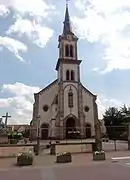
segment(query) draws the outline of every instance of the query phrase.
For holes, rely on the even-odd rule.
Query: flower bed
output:
[[[33,163],[33,153],[30,151],[28,152],[19,153],[17,157],[17,165],[19,166],[23,166],[32,165]]]
[[[104,160],[106,159],[105,154],[105,152],[103,151],[96,151],[94,152],[93,153],[93,160],[97,161]]]
[[[59,163],[67,163],[72,161],[71,155],[72,154],[68,152],[64,152],[62,153],[58,153],[56,157],[56,162]]]

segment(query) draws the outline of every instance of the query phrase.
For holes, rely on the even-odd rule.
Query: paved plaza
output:
[[[0,180],[6,179],[7,180],[29,180],[27,179],[36,180],[70,180],[80,180],[78,179],[87,180],[85,179],[93,180],[97,179],[110,180],[112,179],[117,180],[128,180],[130,179],[130,175],[129,170],[130,170],[130,166],[126,165],[124,162],[120,163],[101,162],[97,162],[95,163],[74,165],[74,164],[63,165],[57,166],[44,167],[30,168],[9,169],[8,169],[0,171]]]
[[[12,158],[13,159],[0,159],[0,180],[6,179],[7,180],[29,180],[27,179],[36,180],[64,180],[68,179],[73,180],[78,180],[82,178],[82,180],[85,180],[89,178],[89,180],[101,179],[106,180],[112,180],[110,179],[119,180],[129,180],[130,178],[130,172],[129,174],[130,169],[130,152],[128,151],[120,151],[116,152],[112,152],[106,153],[107,157],[107,161],[98,162],[92,161],[92,154],[78,154],[72,155],[72,163],[63,164],[59,164],[55,163],[55,156],[44,155],[36,157],[35,156],[35,161],[33,166],[27,167],[15,167],[16,159]],[[122,157],[128,157],[129,155],[129,158],[123,159],[119,158]],[[117,157],[117,160],[112,160],[113,157]]]

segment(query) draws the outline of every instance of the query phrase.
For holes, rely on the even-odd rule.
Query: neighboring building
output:
[[[26,125],[25,123],[25,125],[23,124],[21,125],[7,125],[7,131],[13,131],[22,132],[26,130],[29,130],[30,129],[30,125]]]
[[[31,123],[31,127],[37,128],[39,121],[38,115],[40,118],[40,129],[41,127],[40,135],[41,139],[48,139],[48,137],[62,139],[68,138],[69,131],[75,130],[79,132],[82,138],[86,137],[90,137],[95,135],[95,130],[94,126],[96,121],[98,120],[97,107],[96,100],[97,96],[95,95],[82,85],[80,78],[80,64],[82,61],[78,59],[78,50],[77,45],[78,39],[71,29],[70,18],[69,19],[68,5],[66,9],[63,31],[62,35],[59,36],[59,46],[58,44],[59,52],[59,57],[56,66],[57,75],[57,79],[55,80],[49,85],[39,92],[34,94],[34,98],[35,100],[33,108],[33,117]],[[36,131],[31,134],[36,135]]]

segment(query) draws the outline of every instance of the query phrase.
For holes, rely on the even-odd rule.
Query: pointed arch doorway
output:
[[[73,139],[73,135],[72,135],[75,130],[76,132],[76,119],[73,117],[69,117],[66,121],[66,139]]]
[[[86,134],[86,138],[91,138],[91,124],[87,123],[85,124]]]
[[[44,140],[48,140],[49,126],[49,124],[47,123],[43,123],[41,126],[41,139]]]

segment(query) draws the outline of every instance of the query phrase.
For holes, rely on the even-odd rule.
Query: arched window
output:
[[[68,107],[72,108],[73,106],[73,92],[71,91],[69,91],[68,96]]]
[[[65,48],[65,56],[68,57],[69,57],[69,45],[66,45]]]
[[[70,78],[70,73],[68,69],[66,72],[66,80],[69,80]]]
[[[73,46],[71,44],[69,49],[70,51],[70,57],[73,57]]]
[[[66,45],[65,48],[65,56],[68,57],[73,57],[73,45]]]
[[[75,74],[73,70],[71,70],[71,80],[74,81],[75,79]]]

